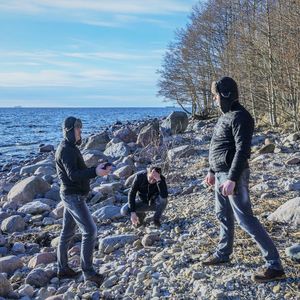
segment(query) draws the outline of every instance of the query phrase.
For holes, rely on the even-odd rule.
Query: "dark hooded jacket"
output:
[[[209,156],[210,171],[214,173],[217,172],[228,172],[228,180],[237,181],[240,177],[244,169],[249,167],[248,160],[250,158],[252,137],[254,130],[254,121],[250,113],[239,103],[237,86],[234,80],[228,77],[224,77],[220,81],[216,82],[216,89],[221,97],[221,109],[223,113],[215,126],[214,131],[210,145]]]
[[[63,126],[64,136],[64,140],[60,144],[56,152],[55,157],[57,173],[59,178],[61,182],[61,192],[68,195],[73,194],[86,195],[90,191],[89,180],[97,176],[95,167],[89,168],[86,166],[82,156],[76,144],[74,125],[77,119],[73,117],[68,117],[64,122]]]

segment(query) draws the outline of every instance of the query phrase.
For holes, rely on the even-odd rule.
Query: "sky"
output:
[[[161,65],[168,43],[173,40],[175,29],[185,26],[193,6],[200,0],[35,0],[0,0],[0,107],[22,106],[31,107],[153,107],[171,105],[156,96],[158,75],[156,71]]]

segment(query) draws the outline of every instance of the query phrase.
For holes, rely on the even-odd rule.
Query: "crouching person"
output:
[[[146,172],[138,173],[135,177],[131,188],[128,195],[128,203],[122,207],[121,214],[125,216],[130,214],[132,224],[135,226],[140,226],[144,224],[144,220],[146,216],[145,212],[150,211],[154,211],[153,223],[157,227],[161,227],[161,217],[167,205],[167,201],[168,193],[167,186],[165,178],[161,173],[161,168],[157,167],[149,167]],[[136,199],[137,194],[139,199]]]

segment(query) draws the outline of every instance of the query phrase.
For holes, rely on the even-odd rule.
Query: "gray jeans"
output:
[[[82,234],[81,255],[81,267],[84,274],[86,276],[94,274],[95,272],[93,268],[93,253],[97,236],[97,228],[90,212],[85,201],[85,197],[75,194],[71,195],[67,195],[61,194],[61,198],[64,205],[63,226],[60,237],[60,240],[57,253],[58,259],[58,268],[61,270],[68,266],[68,251],[70,242],[75,234],[76,224],[77,224]]]
[[[239,226],[252,237],[257,244],[266,262],[266,268],[282,269],[282,267],[278,252],[273,242],[257,218],[253,214],[249,194],[249,186],[250,169],[245,169],[236,184],[236,190],[235,194],[227,197],[225,197],[221,194],[220,185],[226,181],[228,177],[228,172],[220,172],[215,174],[216,182],[215,186],[216,212],[217,217],[220,222],[220,238],[218,246],[214,255],[222,259],[227,260],[233,251],[234,229],[234,218],[236,219]]]
[[[143,216],[145,212],[150,211],[155,211],[153,219],[156,220],[160,220],[161,217],[168,203],[167,198],[163,198],[159,196],[153,201],[152,200],[151,205],[147,203],[140,200],[136,201],[136,212],[138,216]],[[130,209],[128,203],[121,208],[121,214],[125,216],[130,214]]]

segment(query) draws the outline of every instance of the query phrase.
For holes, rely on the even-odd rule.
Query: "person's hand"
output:
[[[223,196],[229,196],[234,194],[234,191],[236,184],[235,182],[230,180],[226,180],[220,187],[220,190]]]
[[[204,181],[206,185],[211,186],[213,186],[215,183],[215,176],[212,172],[208,172],[208,174],[206,176]]]
[[[131,220],[132,224],[136,226],[140,223],[139,220],[139,219],[136,213],[134,212],[132,212],[131,215]]]
[[[153,179],[157,182],[161,180],[161,176],[155,169],[153,170],[152,171],[152,175]]]
[[[112,166],[108,166],[106,169],[102,169],[104,168],[104,164],[99,164],[96,168],[96,172],[97,176],[106,176],[111,172],[112,168]]]

